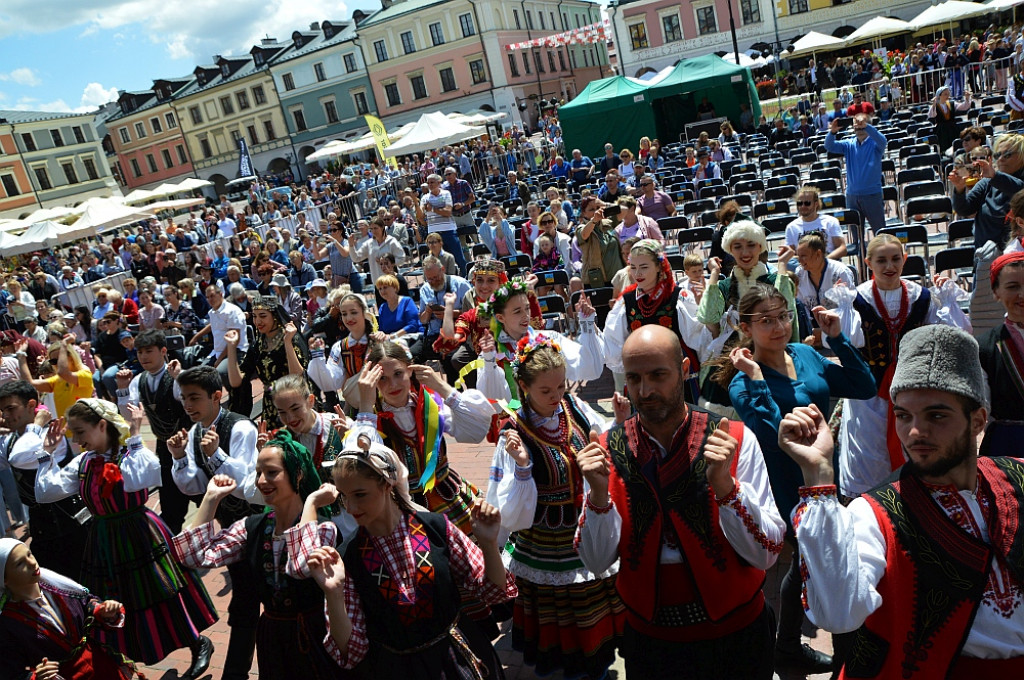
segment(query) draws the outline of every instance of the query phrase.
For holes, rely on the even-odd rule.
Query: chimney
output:
[[[320,26],[319,22],[315,21],[310,23],[310,31],[313,32],[317,32],[320,30]]]
[[[222,55],[217,54],[213,56],[213,63],[218,63],[222,59]]]
[[[382,7],[386,10],[387,9],[391,7],[393,3],[393,0],[381,0]]]
[[[275,45],[277,41],[276,42],[276,38],[268,37],[261,39],[261,45],[266,46]]]

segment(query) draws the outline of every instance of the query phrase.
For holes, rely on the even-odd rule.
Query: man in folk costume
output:
[[[180,362],[176,360],[167,363],[167,356],[165,333],[160,330],[145,330],[136,337],[135,344],[138,360],[144,371],[135,377],[130,370],[121,370],[116,374],[118,407],[123,416],[128,416],[127,404],[143,407],[156,440],[155,451],[160,461],[162,484],[160,494],[161,517],[174,534],[180,533],[187,511],[190,498],[177,487],[171,474],[173,459],[167,445],[168,439],[181,430],[190,426],[190,420],[180,401],[180,394],[175,381],[181,369]]]
[[[187,496],[200,496],[215,474],[229,475],[238,485],[232,495],[221,500],[215,517],[224,528],[263,509],[247,502],[255,496],[262,500],[255,488],[258,430],[250,419],[222,407],[223,385],[217,369],[207,366],[198,366],[179,373],[177,381],[185,411],[194,423],[190,430],[182,429],[168,439],[167,445],[173,459],[172,476],[177,487]],[[222,680],[235,680],[248,677],[256,646],[256,624],[260,611],[260,601],[253,571],[245,561],[227,566],[231,582],[231,599],[228,605],[228,621],[231,631]]]
[[[792,520],[801,546],[807,614],[816,624],[835,633],[855,632],[840,678],[971,679],[1021,677],[1024,672],[1024,533],[1021,528],[1024,493],[1024,459],[1004,457],[978,457],[976,441],[988,418],[987,392],[976,341],[964,331],[944,325],[931,325],[909,332],[900,346],[899,361],[890,389],[897,417],[897,433],[909,460],[893,478],[844,506],[837,499],[832,466],[833,445],[825,417],[814,407],[799,407],[781,421],[779,444],[801,466],[806,483]]]
[[[684,377],[689,369],[677,337],[667,328],[648,324],[630,334],[623,348],[627,395],[638,413],[600,438],[593,432],[590,444],[577,455],[578,464],[590,488],[577,535],[578,551],[583,562],[593,573],[602,573],[619,557],[617,589],[627,609],[627,624],[621,649],[628,677],[719,678],[771,679],[774,638],[762,590],[766,570],[773,565],[782,547],[785,525],[776,509],[758,439],[740,423],[730,423],[684,403]]]

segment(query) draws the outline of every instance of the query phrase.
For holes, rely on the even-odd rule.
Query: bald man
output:
[[[774,641],[762,590],[766,570],[773,565],[782,547],[785,525],[777,511],[757,437],[740,423],[729,423],[684,402],[684,382],[689,368],[676,335],[665,327],[646,325],[630,334],[622,350],[625,390],[637,414],[599,438],[593,433],[591,443],[577,455],[578,464],[590,488],[577,536],[579,555],[588,569],[601,574],[620,559],[616,587],[627,608],[627,624],[620,652],[625,659],[628,678],[664,677],[718,680],[725,678],[771,679]]]

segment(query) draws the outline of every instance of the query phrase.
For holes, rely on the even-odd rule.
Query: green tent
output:
[[[558,110],[566,149],[579,148],[586,154],[596,158],[602,155],[604,142],[611,142],[616,149],[629,148],[635,151],[641,136],[658,137],[664,144],[677,142],[686,124],[697,120],[697,106],[705,95],[714,106],[717,116],[723,116],[737,124],[740,116],[740,105],[745,103],[751,107],[754,121],[759,120],[761,112],[755,84],[749,69],[729,63],[712,54],[679,61],[672,71],[652,84],[619,76],[591,82],[577,98]]]

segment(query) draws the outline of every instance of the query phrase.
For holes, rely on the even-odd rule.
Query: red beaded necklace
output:
[[[872,290],[874,302],[881,318],[885,324],[889,333],[889,341],[894,354],[891,360],[895,361],[895,349],[898,345],[899,334],[906,322],[909,312],[909,296],[907,283],[901,280],[901,296],[900,309],[897,317],[891,319],[886,305],[880,294],[877,282],[873,282]]]

